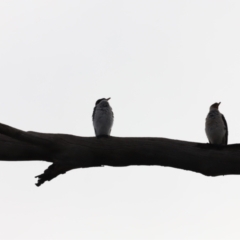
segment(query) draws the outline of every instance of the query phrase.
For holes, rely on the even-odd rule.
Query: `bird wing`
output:
[[[96,111],[96,107],[95,106],[93,111],[92,118],[93,121],[94,117]]]
[[[226,132],[225,135],[224,144],[226,144],[227,146],[228,140],[228,128],[226,120],[223,114],[222,115],[222,120],[223,120]]]
[[[95,106],[93,112],[92,116],[92,120],[94,120],[94,117],[96,112],[96,108]],[[94,125],[94,130],[96,135],[96,130]]]
[[[112,109],[111,110],[113,120],[114,122],[114,115]],[[109,134],[111,133],[111,129],[112,129],[111,127]]]

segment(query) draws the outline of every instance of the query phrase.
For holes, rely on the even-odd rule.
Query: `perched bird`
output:
[[[98,100],[97,100],[95,105],[92,117],[93,119],[93,124],[96,136],[98,137],[103,136],[109,136],[110,134],[113,123],[113,120],[114,118],[111,106],[110,106],[108,100],[109,102],[110,98],[107,99],[103,98]]]
[[[216,144],[223,145],[227,145],[228,139],[228,128],[227,123],[224,117],[224,115],[219,112],[218,108],[221,102],[217,103],[215,103],[210,106],[210,109],[206,119],[205,127],[205,131],[210,144]]]

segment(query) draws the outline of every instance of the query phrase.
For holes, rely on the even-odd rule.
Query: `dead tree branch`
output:
[[[9,161],[23,161],[40,160],[54,163],[42,174],[37,176],[38,180],[37,186],[41,186],[45,181],[49,181],[57,176],[73,169],[80,168],[107,166],[115,166],[113,167],[136,165],[145,165],[147,166],[156,165],[172,167],[197,172],[209,176],[215,176],[233,174],[240,174],[240,144],[224,146],[217,146],[206,144],[182,141],[163,138],[129,138],[109,137],[105,138],[87,137],[81,137],[64,134],[52,134],[33,132],[26,132],[0,123],[0,160]]]

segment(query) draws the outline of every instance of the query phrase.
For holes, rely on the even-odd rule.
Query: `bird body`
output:
[[[108,100],[111,98],[106,99],[105,98],[97,100],[95,105],[92,118],[93,118],[93,122],[95,133],[97,137],[104,136],[109,136],[111,132],[111,130],[113,123],[114,116],[113,115],[112,109],[108,102]]]
[[[228,139],[228,128],[227,123],[224,117],[224,115],[219,112],[218,107],[220,104],[221,103],[216,103],[212,105],[211,104],[209,112],[206,119],[205,127],[205,131],[210,144],[216,144],[223,145],[227,145]]]

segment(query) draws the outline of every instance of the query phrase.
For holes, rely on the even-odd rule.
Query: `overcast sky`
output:
[[[240,97],[239,93],[240,81],[240,1],[206,0],[162,0],[158,1],[126,0],[117,1],[97,0],[64,1],[50,0],[33,1],[1,0],[0,5],[0,78],[1,83],[0,106],[0,122],[24,130],[30,130],[42,132],[65,133],[83,136],[94,136],[91,116],[95,102],[99,98],[110,97],[115,119],[112,131],[112,136],[122,136],[161,137],[206,143],[207,139],[204,130],[205,118],[212,103],[221,101],[220,110],[225,116],[229,126],[229,143],[240,143]],[[33,176],[41,174],[50,163],[38,161],[34,162],[0,162],[0,239],[48,240],[71,239],[210,239],[240,239],[240,176],[226,176],[211,178],[196,173],[165,167],[132,167],[114,168],[110,167],[75,170],[62,175],[38,188],[34,185],[36,181]]]

